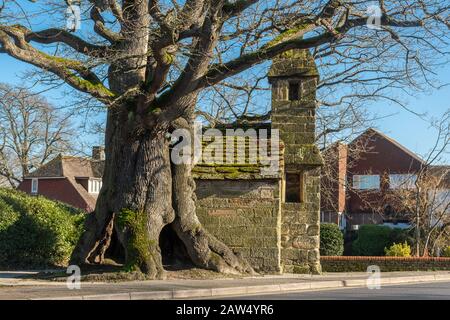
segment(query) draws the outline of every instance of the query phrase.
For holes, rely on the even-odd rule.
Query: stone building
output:
[[[316,86],[318,74],[314,61],[308,51],[290,51],[274,59],[268,75],[272,90],[272,101],[271,122],[248,125],[244,133],[252,129],[279,129],[280,145],[270,149],[271,161],[263,163],[259,154],[256,163],[243,162],[233,163],[200,162],[194,168],[193,172],[197,187],[197,210],[200,220],[209,231],[247,259],[257,271],[275,273],[279,272],[320,273],[319,240],[320,170],[322,158],[315,144],[315,128]],[[101,185],[104,157],[99,147],[93,149],[93,158],[66,157],[60,155],[25,178],[18,189],[33,194],[40,194],[53,199],[62,201],[87,211],[93,211]],[[250,143],[250,139],[243,139],[247,156],[268,141],[269,136],[265,137],[260,136],[256,139],[257,145]],[[243,150],[226,150],[225,155],[233,158]],[[203,135],[203,151],[212,145]],[[275,170],[269,170],[275,162]],[[217,154],[210,154],[214,159]]]
[[[274,59],[268,75],[272,90],[272,107],[270,123],[263,123],[254,127],[278,129],[281,142],[279,156],[279,169],[275,172],[265,173],[261,164],[197,164],[193,171],[197,186],[197,212],[201,221],[208,230],[236,251],[243,255],[258,272],[273,272],[316,273],[320,272],[319,242],[320,170],[322,158],[315,144],[315,124],[316,92],[318,73],[313,59],[307,51],[289,51]]]

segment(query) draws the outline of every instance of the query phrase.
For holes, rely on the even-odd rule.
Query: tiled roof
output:
[[[58,156],[46,163],[36,170],[35,170],[27,175],[26,174],[26,178],[29,177],[63,177],[62,157],[63,156],[59,155]]]
[[[203,148],[202,161],[195,166],[192,171],[193,177],[199,179],[207,179],[218,180],[227,179],[231,180],[264,179],[279,179],[283,171],[284,161],[283,155],[284,145],[280,142],[278,150],[271,151],[270,148],[270,140],[264,139],[257,139],[257,145],[249,146],[248,140],[241,146],[235,144],[232,156],[228,158],[232,160],[227,163],[227,154],[225,144],[223,147],[223,157],[220,162],[211,154],[212,158],[208,157],[205,151],[210,142],[203,142]],[[258,155],[258,147],[262,143],[272,152],[268,152],[268,156],[274,160],[271,161],[264,161]],[[240,149],[243,154],[243,159],[239,159],[237,150]],[[250,162],[250,154],[253,154],[257,157]]]
[[[86,203],[92,210],[95,208],[97,198],[97,194],[91,194],[80,184],[75,180],[78,178],[101,178],[103,173],[104,165],[104,161],[94,160],[89,158],[69,156],[64,156],[60,154],[56,157],[28,175],[24,178],[34,178],[32,177],[41,178],[52,178],[65,177]]]
[[[92,194],[87,191],[82,185],[76,182],[74,178],[66,178],[77,191],[79,195],[83,198],[87,205],[92,210],[94,210],[97,202],[98,194]]]
[[[90,158],[79,157],[58,155],[58,156],[45,164],[38,169],[26,176],[26,178],[35,177],[67,177],[71,178],[80,177],[84,177],[101,178],[103,173],[104,165],[104,161],[90,159]]]

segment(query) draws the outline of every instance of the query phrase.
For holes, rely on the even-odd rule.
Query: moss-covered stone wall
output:
[[[281,271],[280,259],[281,249],[280,245],[281,225],[279,187],[279,180],[197,180],[197,213],[200,220],[207,230],[225,243],[235,251],[245,257],[257,272],[276,273]]]
[[[323,160],[319,150],[315,144],[316,99],[318,72],[311,54],[306,50],[300,50],[288,55],[282,55],[275,60],[269,73],[269,81],[272,86],[272,107],[271,120],[272,128],[279,130],[280,138],[285,145],[284,158],[285,174],[298,174],[301,178],[299,190],[300,198],[298,203],[282,203],[281,208],[282,225],[281,238],[281,263],[283,272],[292,273],[317,273],[321,272],[319,251],[320,191],[320,170]],[[293,88],[297,94],[290,95],[289,91]]]
[[[323,160],[319,150],[315,144],[316,96],[318,73],[314,63],[314,59],[307,50],[295,50],[275,58],[269,73],[269,81],[272,86],[272,99],[271,128],[279,130],[279,137],[284,147],[279,172],[270,180],[258,173],[259,166],[248,168],[244,167],[198,166],[192,171],[197,179],[197,212],[201,221],[209,231],[236,251],[242,254],[256,270],[262,272],[317,273],[321,272],[319,251],[320,174],[320,170]],[[299,195],[296,203],[284,203],[286,184],[286,177],[289,173],[299,177],[298,189]],[[290,184],[289,191],[294,187]]]
[[[319,249],[320,239],[319,235],[320,221],[320,209],[319,205],[320,187],[320,171],[317,169],[306,171],[304,176],[305,184],[305,197],[303,202],[299,203],[281,203],[282,220],[281,235],[281,261],[283,272],[288,273],[321,273]]]

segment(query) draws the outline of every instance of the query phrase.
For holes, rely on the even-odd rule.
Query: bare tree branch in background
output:
[[[424,158],[423,164],[418,172],[414,172],[410,179],[406,180],[401,184],[388,190],[379,203],[384,203],[382,207],[372,207],[383,216],[387,204],[395,211],[407,218],[411,223],[412,228],[416,231],[415,238],[415,252],[417,256],[425,256],[432,254],[436,255],[439,250],[438,244],[442,237],[449,233],[450,221],[450,166],[446,165],[439,165],[444,155],[450,153],[450,111],[447,111],[441,118],[433,121],[433,128],[437,131],[436,138],[430,151]]]
[[[0,175],[11,187],[15,187],[30,171],[36,169],[53,157],[60,153],[72,153],[73,139],[75,132],[70,120],[71,115],[59,112],[42,97],[23,88],[0,84],[0,134]]]

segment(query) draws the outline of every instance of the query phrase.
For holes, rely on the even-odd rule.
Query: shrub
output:
[[[373,225],[362,225],[359,230],[357,239],[352,243],[352,254],[362,256],[384,256],[384,248],[389,247],[394,243],[402,243],[408,240],[408,233],[404,230],[396,228],[393,229],[387,226]]]
[[[448,246],[444,248],[442,252],[442,256],[445,257],[450,257],[450,246]]]
[[[67,263],[71,253],[82,231],[82,227],[85,215],[81,211],[61,203],[50,200],[40,196],[30,196],[15,190],[0,188],[0,266],[7,267],[41,267],[53,265],[63,265]]]
[[[389,249],[387,248],[384,249],[386,257],[387,256],[408,257],[412,256],[411,255],[411,248],[405,241],[402,245],[402,243],[394,243]]]
[[[324,256],[342,256],[344,249],[344,242],[343,235],[339,228],[337,224],[331,223],[322,223],[320,227],[320,254]]]

